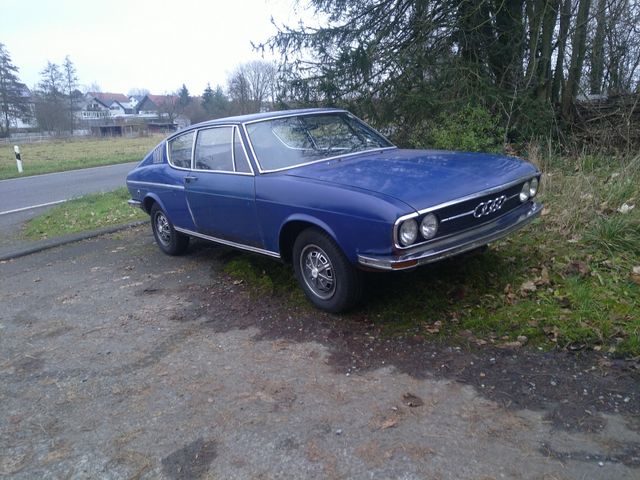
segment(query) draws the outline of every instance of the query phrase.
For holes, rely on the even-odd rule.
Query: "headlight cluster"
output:
[[[432,239],[436,235],[438,228],[438,219],[432,212],[423,217],[419,225],[416,219],[408,219],[401,223],[398,232],[398,239],[401,246],[410,246],[417,241],[419,233],[424,240]]]
[[[538,179],[535,177],[529,181],[525,182],[519,195],[520,202],[524,202],[536,196],[538,189],[539,183]]]

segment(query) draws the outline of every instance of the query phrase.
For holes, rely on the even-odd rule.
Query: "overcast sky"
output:
[[[155,0],[0,0],[0,42],[4,43],[19,71],[20,79],[31,88],[39,81],[39,73],[49,60],[60,65],[68,54],[77,67],[80,86],[88,86],[95,82],[105,91],[126,93],[133,88],[145,88],[156,94],[175,92],[184,82],[192,94],[201,94],[207,83],[224,85],[228,75],[238,63],[262,58],[249,43],[264,41],[276,32],[271,17],[279,24],[296,25],[300,19],[307,20],[312,15],[305,9],[307,2],[303,0],[297,7],[294,0],[175,0],[171,1]]]

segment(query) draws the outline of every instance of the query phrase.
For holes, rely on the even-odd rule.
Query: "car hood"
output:
[[[517,158],[491,154],[427,150],[411,150],[393,149],[366,153],[294,168],[286,171],[286,175],[312,179],[382,193],[402,201],[416,210],[420,210],[501,185],[534,174],[537,170],[533,165]]]

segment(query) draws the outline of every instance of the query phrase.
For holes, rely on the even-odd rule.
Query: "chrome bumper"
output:
[[[130,199],[127,203],[131,206],[143,209],[142,202],[141,202],[137,200]]]
[[[539,215],[542,209],[542,205],[535,202],[523,205],[500,217],[491,222],[480,227],[469,230],[420,247],[415,250],[399,255],[378,256],[366,255],[358,255],[358,261],[361,266],[381,270],[402,270],[437,261],[469,251],[499,239],[526,225]]]

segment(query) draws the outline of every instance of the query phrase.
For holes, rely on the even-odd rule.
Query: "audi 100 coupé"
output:
[[[362,293],[362,270],[396,270],[409,269],[481,247],[526,225],[540,213],[542,207],[535,200],[541,174],[533,165],[517,158],[497,155],[429,150],[402,150],[347,111],[335,109],[305,109],[232,117],[198,124],[170,136],[149,153],[126,179],[132,198],[129,203],[140,207],[150,215],[153,234],[160,249],[170,255],[181,254],[192,236],[291,262],[297,279],[309,300],[321,309],[338,313],[356,304]]]

